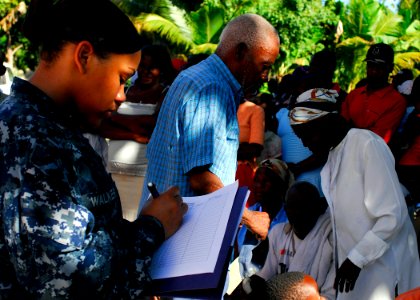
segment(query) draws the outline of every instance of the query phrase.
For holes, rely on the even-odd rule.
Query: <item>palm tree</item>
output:
[[[152,43],[162,42],[168,45],[174,52],[188,54],[192,54],[205,53],[209,54],[213,53],[216,47],[221,30],[225,24],[225,10],[220,6],[213,5],[210,3],[203,5],[196,11],[186,11],[175,6],[168,0],[158,0],[140,1],[136,2],[127,0],[114,0],[126,13],[132,16],[133,22],[140,33],[148,37]]]
[[[394,13],[384,6],[384,5],[373,0],[351,0],[347,8],[341,16],[344,28],[343,40],[337,44],[338,61],[340,74],[339,81],[342,87],[347,87],[347,90],[352,90],[360,79],[365,78],[365,68],[364,59],[370,45],[381,42],[391,45],[395,52],[395,72],[402,68],[413,68],[416,63],[420,62],[420,24],[418,20],[407,22],[402,15]]]

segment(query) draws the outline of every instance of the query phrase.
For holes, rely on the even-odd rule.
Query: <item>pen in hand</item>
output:
[[[147,185],[148,188],[153,198],[158,198],[159,196],[159,192],[158,192],[156,187],[154,183],[150,182]]]

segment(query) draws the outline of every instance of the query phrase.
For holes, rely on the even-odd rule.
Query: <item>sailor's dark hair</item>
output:
[[[143,46],[142,40],[133,24],[126,14],[121,11],[115,4],[108,0],[32,0],[29,7],[23,26],[23,33],[32,43],[39,47],[44,58],[53,58],[66,42],[79,42],[85,40],[90,42],[94,47],[96,54],[104,57],[108,54],[112,53],[123,54],[128,54],[136,52]]]

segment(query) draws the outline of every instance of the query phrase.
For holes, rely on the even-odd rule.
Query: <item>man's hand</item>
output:
[[[150,198],[145,204],[140,214],[152,216],[158,219],[162,224],[164,228],[165,232],[165,239],[167,239],[175,233],[181,225],[183,217],[188,209],[188,205],[184,203],[177,187],[170,187],[167,191],[163,193],[157,198]]]
[[[246,226],[251,232],[257,235],[257,238],[264,240],[267,237],[270,224],[270,219],[268,213],[265,212],[253,211],[246,209],[245,210],[242,217],[242,224]]]
[[[353,290],[357,279],[361,270],[360,268],[355,265],[347,258],[339,268],[337,272],[334,284],[335,289],[340,291],[341,292],[345,291],[347,293],[352,290]]]

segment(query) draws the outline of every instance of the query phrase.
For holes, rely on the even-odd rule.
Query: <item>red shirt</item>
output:
[[[398,127],[406,109],[406,101],[404,97],[390,85],[386,87],[375,91],[367,91],[366,86],[358,88],[349,93],[342,105],[341,113],[344,118],[353,123],[356,128],[368,129],[374,132],[383,138],[387,143],[391,140],[392,135]]]

